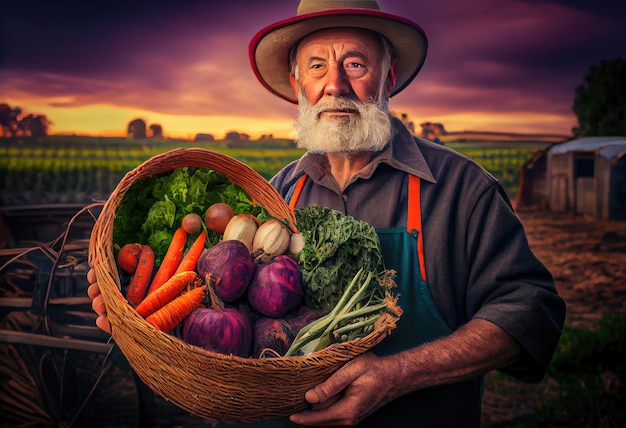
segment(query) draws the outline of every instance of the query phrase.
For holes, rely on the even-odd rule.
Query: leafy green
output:
[[[346,287],[361,269],[367,272],[379,273],[385,270],[380,242],[374,228],[368,224],[329,208],[314,206],[294,210],[299,231],[303,234],[306,243],[303,249],[298,255],[298,261],[302,271],[305,294],[304,303],[308,306],[319,309],[331,310],[339,301]]]
[[[228,177],[209,168],[198,168],[184,167],[171,172],[137,180],[129,187],[116,211],[113,229],[113,242],[115,247],[120,247],[127,243],[135,242],[149,245],[154,251],[158,266],[166,252],[175,230],[180,226],[182,219],[186,214],[195,213],[203,218],[207,208],[214,203],[221,202],[229,204],[235,213],[249,213],[262,219],[269,216],[263,208],[255,204],[242,188],[230,182]],[[208,231],[207,245],[214,245],[221,238],[218,234]]]

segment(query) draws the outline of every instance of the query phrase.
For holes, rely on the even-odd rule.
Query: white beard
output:
[[[313,153],[343,153],[368,151],[375,152],[382,150],[389,142],[393,134],[390,117],[386,103],[363,102],[337,98],[332,102],[323,99],[313,105],[302,95],[304,91],[300,89],[298,93],[299,105],[299,113],[294,125],[294,129],[297,135],[297,146]],[[348,117],[319,119],[321,112],[328,109],[347,109],[359,112]]]

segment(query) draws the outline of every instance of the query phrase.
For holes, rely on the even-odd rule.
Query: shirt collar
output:
[[[369,178],[378,166],[383,163],[388,165],[395,169],[417,176],[432,183],[437,183],[415,139],[399,119],[392,117],[392,126],[394,131],[394,135],[390,143],[381,151],[376,154],[370,163],[359,175],[364,178]],[[328,173],[326,157],[324,155],[309,153],[307,152],[302,156],[293,170],[290,179],[294,181],[305,173],[315,180],[320,179]]]

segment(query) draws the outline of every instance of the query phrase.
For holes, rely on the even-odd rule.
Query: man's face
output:
[[[380,40],[373,34],[367,31],[355,29],[333,29],[320,31],[309,35],[299,43],[296,55],[299,82],[304,93],[302,95],[313,105],[325,98],[339,97],[367,102],[378,100],[381,94],[381,85],[383,85],[382,73],[389,70],[382,70],[383,64],[383,48]],[[327,116],[347,114],[344,112],[324,112]]]
[[[388,78],[389,60],[384,61],[384,50],[381,40],[370,32],[354,29],[332,29],[314,33],[301,41],[296,50],[296,75],[292,77],[292,84],[299,100],[299,115],[294,127],[298,135],[298,145],[312,152],[325,153],[380,151],[390,139],[391,131],[387,103],[390,86]]]

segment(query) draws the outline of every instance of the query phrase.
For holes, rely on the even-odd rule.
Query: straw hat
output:
[[[269,91],[290,102],[297,103],[297,99],[290,84],[289,77],[289,55],[291,48],[303,38],[313,32],[327,28],[350,27],[372,30],[385,36],[390,43],[397,61],[396,84],[391,94],[391,97],[405,88],[413,79],[421,68],[425,60],[427,49],[427,36],[418,24],[402,17],[382,12],[375,0],[301,0],[295,17],[280,21],[263,28],[252,39],[249,46],[249,56],[254,73],[260,81]]]

